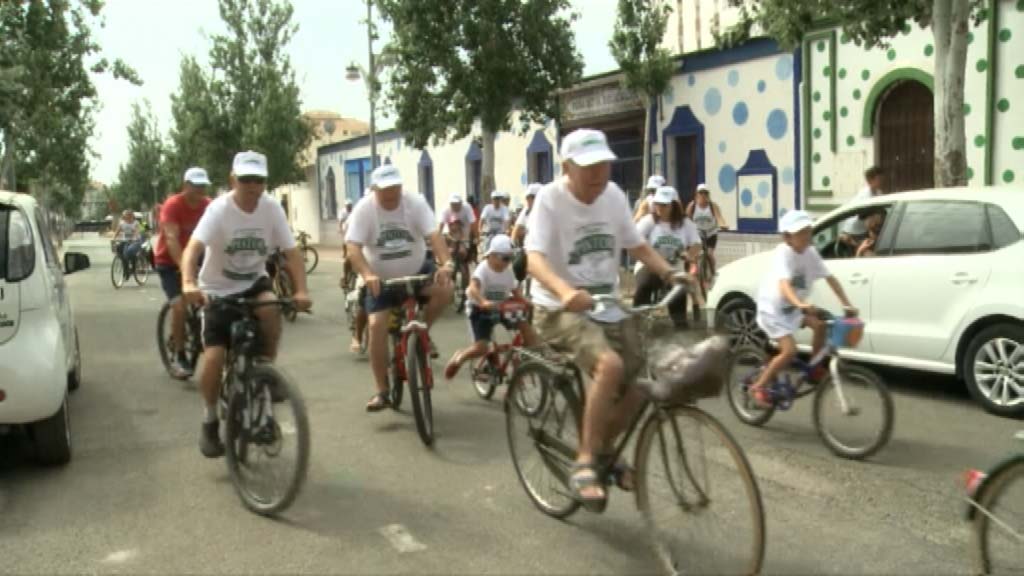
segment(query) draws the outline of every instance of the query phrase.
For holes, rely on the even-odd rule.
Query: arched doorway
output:
[[[321,212],[323,220],[331,220],[336,218],[337,211],[336,192],[336,178],[332,167],[329,167],[326,178],[326,189],[322,198],[321,204],[322,208]]]
[[[930,188],[934,186],[934,130],[933,93],[928,86],[915,80],[904,80],[895,83],[888,88],[877,105],[876,128],[876,163],[886,171],[885,189],[887,193]]]

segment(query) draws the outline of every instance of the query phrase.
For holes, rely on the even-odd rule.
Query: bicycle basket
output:
[[[667,340],[651,345],[651,361],[650,366],[654,379],[647,384],[647,392],[653,399],[664,402],[689,403],[702,398],[708,398],[720,395],[724,382],[728,365],[729,340],[721,336],[715,336],[704,340],[692,347],[687,347],[675,339]]]
[[[863,337],[864,329],[864,322],[858,318],[843,318],[838,319],[831,323],[829,338],[830,344],[837,348],[854,348],[860,343]]]
[[[506,322],[516,324],[527,321],[529,316],[528,311],[529,306],[525,302],[509,301],[499,305],[499,313],[502,319]]]

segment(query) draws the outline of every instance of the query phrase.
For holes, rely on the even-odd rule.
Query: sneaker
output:
[[[440,356],[437,348],[432,338],[430,338],[429,343],[430,344],[429,349],[429,354],[431,359],[436,359]]]
[[[180,380],[185,380],[189,378],[193,375],[193,370],[189,367],[187,362],[184,362],[180,359],[176,359],[171,362],[170,370],[173,377]]]
[[[225,452],[225,448],[219,437],[219,421],[207,422],[202,424],[201,434],[199,444],[200,450],[203,455],[208,458],[218,458],[223,456]]]

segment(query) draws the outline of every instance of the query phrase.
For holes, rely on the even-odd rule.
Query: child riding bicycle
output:
[[[768,337],[778,342],[779,352],[748,390],[756,402],[763,406],[771,406],[769,386],[779,372],[789,366],[798,352],[793,334],[803,326],[814,330],[812,357],[824,347],[826,324],[814,314],[814,307],[806,301],[812,284],[819,279],[825,279],[847,311],[855,312],[838,280],[830,274],[816,248],[811,245],[813,220],[805,211],[795,210],[787,213],[781,218],[779,226],[784,241],[776,248],[771,270],[763,281],[758,294],[756,322]],[[823,366],[811,377],[816,380],[822,378],[825,370]]]

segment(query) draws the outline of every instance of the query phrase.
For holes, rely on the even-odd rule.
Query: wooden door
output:
[[[932,188],[934,184],[934,131],[933,94],[929,88],[917,81],[904,81],[895,85],[882,97],[877,114],[876,144],[876,163],[886,171],[885,192],[895,192]]]

